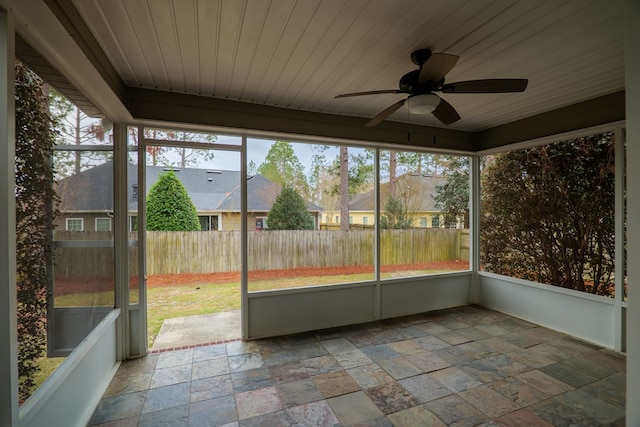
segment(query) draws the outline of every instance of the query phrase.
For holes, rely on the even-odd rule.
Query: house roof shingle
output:
[[[240,212],[240,171],[187,168],[175,168],[160,166],[146,166],[146,184],[149,189],[158,179],[161,174],[173,169],[187,191],[196,208],[200,212],[215,211]],[[63,211],[113,211],[113,184],[112,161],[91,168],[71,177],[65,178],[58,183],[58,189],[64,201]],[[282,187],[260,175],[254,175],[247,180],[248,211],[253,212],[268,212]],[[128,164],[129,210],[137,211],[137,198],[131,190],[137,186],[137,165]],[[322,208],[307,200],[307,208],[313,212],[320,212]]]

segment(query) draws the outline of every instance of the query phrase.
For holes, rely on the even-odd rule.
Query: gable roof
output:
[[[415,212],[427,212],[440,211],[435,205],[436,186],[444,184],[445,178],[440,176],[436,176],[413,173],[406,173],[396,178],[396,195],[401,198],[410,199],[408,210]],[[367,192],[353,195],[348,206],[350,211],[373,211],[375,199],[373,190]],[[380,206],[382,210],[389,196],[389,183],[380,184]]]
[[[149,189],[158,179],[162,173],[173,170],[187,191],[198,212],[219,211],[240,212],[240,172],[227,170],[167,167],[163,166],[146,166],[146,184]],[[63,200],[62,211],[113,211],[113,162],[107,162],[58,181],[57,188]],[[247,184],[248,212],[268,212],[281,190],[281,186],[260,175],[249,177]],[[137,185],[137,165],[128,164],[128,207],[131,212],[137,210],[137,198],[133,190]],[[307,207],[312,212],[320,212],[322,208],[307,200]]]

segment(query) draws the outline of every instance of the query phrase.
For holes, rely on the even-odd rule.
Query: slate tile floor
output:
[[[278,338],[245,342],[239,341],[155,354],[142,359],[123,363],[90,421],[90,425],[109,426],[457,426],[624,426],[625,390],[625,357],[521,320],[476,306],[467,306],[395,319]]]

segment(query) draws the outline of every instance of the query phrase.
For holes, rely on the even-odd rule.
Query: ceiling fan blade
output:
[[[439,82],[455,65],[459,59],[459,56],[441,53],[433,53],[423,65],[420,71],[419,80],[421,84],[429,81],[435,83]]]
[[[445,99],[441,98],[441,100],[437,107],[433,110],[432,114],[441,122],[446,125],[449,125],[461,119],[459,115],[452,105],[448,103]]]
[[[526,88],[528,83],[528,79],[486,79],[482,80],[476,80],[457,82],[445,84],[442,87],[441,91],[444,93],[498,93],[523,92]]]
[[[358,96],[371,95],[384,94],[388,94],[409,93],[406,91],[401,90],[395,89],[397,90],[380,90],[360,92],[340,94],[334,97],[337,98],[341,98]]]
[[[364,127],[373,127],[380,123],[404,105],[406,101],[406,98],[395,103],[388,107],[384,110],[379,113],[368,122]]]

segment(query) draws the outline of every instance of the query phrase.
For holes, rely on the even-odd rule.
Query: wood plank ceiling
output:
[[[617,0],[446,0],[72,0],[126,85],[340,115],[370,117],[403,97],[392,94],[335,100],[335,95],[347,92],[397,88],[399,77],[417,67],[409,60],[412,50],[428,47],[435,51],[458,55],[462,58],[447,76],[447,82],[488,78],[528,78],[529,86],[523,94],[443,95],[458,111],[463,118],[449,128],[467,131],[479,131],[624,89],[623,1]],[[442,126],[430,116],[411,115],[402,107],[389,120],[436,126]]]

